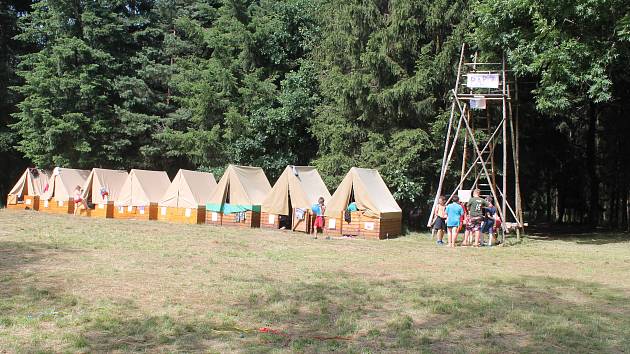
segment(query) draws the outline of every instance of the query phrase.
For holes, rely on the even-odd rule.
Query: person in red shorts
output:
[[[324,226],[324,214],[326,209],[325,205],[325,201],[323,197],[319,197],[317,204],[313,205],[312,210],[315,215],[315,219],[313,223],[313,233],[315,234],[315,238],[317,238],[317,234],[321,231],[323,232]]]
[[[76,216],[80,211],[82,207],[87,210],[88,208],[86,201],[82,198],[83,190],[81,186],[77,185],[74,191],[73,199],[74,203],[74,213],[72,213]]]

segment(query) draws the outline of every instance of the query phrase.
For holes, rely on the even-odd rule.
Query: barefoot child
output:
[[[433,231],[432,229],[433,234],[437,233],[437,245],[443,245],[444,243],[443,238],[445,233],[447,229],[446,224],[446,200],[444,196],[440,196],[438,202],[435,212],[435,220],[433,226]]]
[[[324,226],[324,215],[326,208],[324,203],[325,201],[323,197],[319,197],[317,204],[313,205],[312,210],[315,215],[315,219],[313,223],[313,228],[312,230],[315,235],[315,238],[317,238],[317,234],[321,231],[323,232]]]
[[[82,198],[83,190],[81,186],[77,185],[74,191],[73,202],[74,200],[74,215],[80,214],[81,207],[87,210],[87,207],[86,201]]]
[[[459,196],[454,196],[451,203],[446,207],[446,212],[447,216],[446,223],[448,234],[448,247],[454,247],[457,240],[461,217],[463,215],[464,211],[462,207],[459,203]]]

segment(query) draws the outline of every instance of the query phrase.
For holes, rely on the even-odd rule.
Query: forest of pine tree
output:
[[[465,42],[482,56],[503,55],[519,81],[522,192],[527,221],[565,222],[627,229],[630,207],[630,2],[626,0],[93,0],[1,1],[0,7],[0,194],[3,200],[23,167],[140,168],[167,170],[171,175],[180,168],[207,170],[219,175],[228,163],[262,166],[272,183],[287,164],[316,165],[332,192],[351,166],[378,168],[405,213],[418,206],[425,214],[435,193],[450,105],[449,89],[453,88],[461,45]]]

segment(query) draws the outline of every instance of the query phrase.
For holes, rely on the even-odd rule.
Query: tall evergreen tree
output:
[[[466,31],[466,1],[437,1],[430,3],[404,0],[394,1],[349,1],[342,4],[330,2],[323,12],[325,23],[321,42],[315,51],[315,58],[319,68],[323,100],[313,127],[320,146],[316,164],[328,177],[329,185],[335,185],[349,168],[354,165],[378,168],[394,191],[395,197],[406,206],[417,205],[425,202],[420,196],[429,194],[426,178],[436,174],[434,141],[442,141],[440,124],[434,125],[436,116],[441,116],[445,94],[453,81],[454,65],[460,44]],[[434,140],[432,134],[434,130],[437,135]]]
[[[16,89],[25,99],[18,104],[19,111],[15,115],[18,121],[14,126],[21,137],[17,148],[36,164],[43,167],[62,166],[82,167],[101,166],[126,166],[126,159],[133,159],[134,154],[129,154],[129,147],[136,138],[128,139],[129,131],[137,136],[145,132],[135,129],[124,115],[119,118],[117,108],[125,92],[119,92],[117,78],[129,71],[128,60],[137,46],[130,35],[142,26],[143,2],[107,1],[57,1],[49,0],[34,4],[31,12],[21,20],[22,32],[17,38],[38,47],[38,51],[21,56],[20,73],[25,83]]]
[[[0,2],[0,168],[3,172],[0,176],[0,197],[4,196],[12,186],[13,178],[26,164],[21,154],[13,148],[19,136],[9,128],[14,121],[11,115],[16,109],[15,105],[21,98],[9,87],[20,84],[16,71],[19,55],[26,53],[30,50],[30,46],[12,39],[19,33],[18,17],[28,11],[30,7],[30,1],[19,1],[13,0]],[[4,204],[5,198],[0,198],[0,206]]]
[[[550,1],[482,1],[477,8],[477,23],[474,36],[481,49],[489,52],[505,50],[510,64],[518,76],[537,83],[530,89],[537,113],[526,118],[535,121],[552,118],[554,123],[546,126],[557,129],[561,134],[548,145],[549,141],[532,138],[536,143],[551,149],[561,149],[563,157],[550,158],[554,161],[550,176],[545,179],[552,187],[538,193],[554,194],[558,221],[565,219],[564,210],[576,210],[580,221],[587,215],[590,222],[596,224],[612,217],[613,200],[628,201],[628,183],[620,181],[619,176],[629,176],[628,164],[620,160],[628,157],[618,155],[619,149],[630,151],[627,141],[620,132],[628,132],[629,126],[624,116],[628,110],[627,97],[630,82],[626,67],[630,61],[630,45],[628,34],[630,19],[630,5],[627,1],[611,0]],[[524,170],[526,180],[536,181],[538,168],[532,159],[532,164]],[[535,124],[525,126],[536,130]],[[538,186],[532,186],[532,192],[536,192]],[[609,194],[609,198],[603,197],[602,192]],[[555,152],[549,152],[548,156],[554,156]]]
[[[186,157],[193,165],[209,168],[221,166],[228,162],[262,166],[274,177],[289,163],[307,163],[311,152],[316,148],[308,133],[309,119],[317,104],[315,75],[312,69],[303,66],[301,59],[308,50],[316,31],[314,4],[308,1],[295,0],[283,2],[228,1],[213,9],[210,21],[193,18],[183,18],[177,22],[181,29],[174,31],[180,40],[193,42],[197,51],[178,54],[173,70],[173,98],[179,108],[168,116],[164,131],[156,136],[165,146],[167,155]]]

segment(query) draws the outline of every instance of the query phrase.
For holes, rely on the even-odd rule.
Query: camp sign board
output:
[[[495,88],[495,89],[499,87],[499,74],[467,74],[467,87],[472,88]]]

